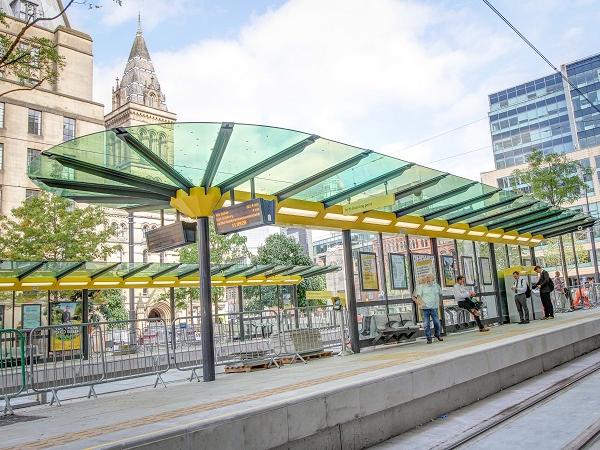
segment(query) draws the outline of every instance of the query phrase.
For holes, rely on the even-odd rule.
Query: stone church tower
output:
[[[141,23],[138,17],[138,28],[123,75],[122,80],[117,79],[112,92],[112,111],[105,116],[106,128],[125,127],[145,124],[170,123],[176,121],[176,114],[167,110],[165,96],[158,81],[152,61],[142,33]]]
[[[176,114],[168,110],[165,97],[157,77],[141,28],[141,22],[138,16],[138,27],[122,78],[117,80],[112,90],[112,109],[105,117],[105,125],[107,129],[119,127],[133,127],[129,131],[151,150],[169,164],[174,165],[174,141],[173,124],[176,120]],[[109,221],[119,232],[112,243],[121,245],[122,250],[112,257],[113,261],[134,262],[178,262],[178,253],[148,254],[145,236],[148,231],[174,222],[175,218],[172,214],[160,214],[158,209],[152,212],[113,210],[107,210]],[[155,170],[144,160],[113,135],[109,135],[107,143],[106,165],[142,177],[153,178]],[[150,289],[129,289],[130,303],[135,303],[135,311],[130,311],[131,318],[154,317],[167,318],[170,314],[169,305],[160,300],[157,291]],[[134,239],[130,239],[130,231]]]

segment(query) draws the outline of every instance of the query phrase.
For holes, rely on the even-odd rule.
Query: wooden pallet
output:
[[[242,365],[228,366],[224,368],[225,373],[245,373],[254,371],[267,369],[271,367],[272,363],[269,361],[259,361],[255,362],[250,362]]]
[[[306,361],[314,359],[319,359],[333,356],[333,351],[324,351],[317,353],[311,354],[301,355],[304,360]],[[295,356],[284,356],[286,357],[281,357],[276,360],[278,364],[291,364],[299,359]]]

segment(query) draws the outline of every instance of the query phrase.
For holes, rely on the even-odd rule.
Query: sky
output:
[[[553,71],[479,0],[417,1],[381,0],[218,0],[123,0],[121,7],[111,0],[99,0],[100,8],[89,9],[75,4],[69,14],[72,26],[91,35],[94,41],[94,99],[110,107],[112,86],[121,75],[137,28],[137,16],[140,11],[143,30],[169,109],[177,113],[179,121],[228,121],[270,125],[300,130],[422,164],[479,181],[481,172],[494,169],[488,121],[488,94],[548,74]],[[600,11],[595,0],[493,0],[494,5],[557,65],[600,52]]]

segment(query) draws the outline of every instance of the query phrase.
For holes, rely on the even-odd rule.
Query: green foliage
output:
[[[558,267],[560,271],[562,271],[560,250],[558,238],[553,238],[545,241],[544,245],[538,250],[536,250],[543,259],[544,267]],[[582,243],[576,240],[575,244],[575,248],[578,264],[585,264],[591,262],[590,254],[589,252]],[[565,257],[567,265],[574,264],[573,254],[570,247],[571,245],[567,238],[564,243],[565,249]]]
[[[572,203],[581,197],[581,191],[588,188],[582,177],[590,174],[589,168],[582,167],[578,162],[569,160],[564,154],[551,153],[545,156],[540,150],[534,149],[527,159],[528,165],[527,169],[518,169],[513,172],[513,176],[517,177],[522,182],[531,186],[532,195],[538,199],[546,202],[553,206],[560,206]]]
[[[106,289],[108,290],[95,291],[93,297],[94,303],[99,303],[98,309],[105,321],[113,322],[114,321],[123,321],[128,319],[128,312],[124,305],[125,300],[124,291],[119,289]],[[94,318],[90,317],[90,320],[95,321]]]
[[[259,247],[257,254],[252,260],[253,264],[302,265],[308,265],[312,264],[310,257],[305,253],[303,247],[292,238],[281,234],[274,234],[267,237],[263,246]],[[261,310],[265,307],[273,307],[277,306],[277,292],[276,287],[265,287],[261,288],[261,294],[258,293],[259,287],[252,286],[245,289],[245,297],[249,299],[247,309]],[[317,276],[303,280],[298,286],[298,306],[307,306],[306,297],[306,291],[311,290],[324,290],[326,285],[324,276]]]
[[[15,260],[64,260],[69,261],[78,260],[87,261],[106,258],[119,249],[120,245],[111,245],[107,243],[116,231],[111,228],[101,208],[90,206],[83,208],[77,208],[68,200],[42,192],[39,197],[30,197],[20,206],[11,211],[11,216],[0,216],[0,258]]]

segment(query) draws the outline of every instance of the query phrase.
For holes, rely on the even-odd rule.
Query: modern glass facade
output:
[[[514,166],[524,163],[528,154],[535,148],[542,150],[546,153],[556,152],[561,153],[572,151],[573,145],[565,93],[560,75],[555,74],[513,87],[490,95],[489,99],[490,109],[489,117],[494,156],[497,169]]]
[[[541,150],[545,153],[564,153],[600,145],[600,114],[594,110],[588,101],[566,83],[559,74],[553,74],[516,86],[489,95],[489,119],[496,169],[510,168],[526,162],[527,155],[535,148]],[[595,105],[600,105],[600,53],[593,56],[562,66],[562,71],[569,79]]]
[[[579,142],[579,148],[588,148],[593,146],[600,145],[600,114],[593,109],[589,102],[585,99],[575,90],[571,90],[571,94],[577,133],[577,137]],[[566,65],[566,72],[571,82],[596,106],[600,105],[600,54]]]

